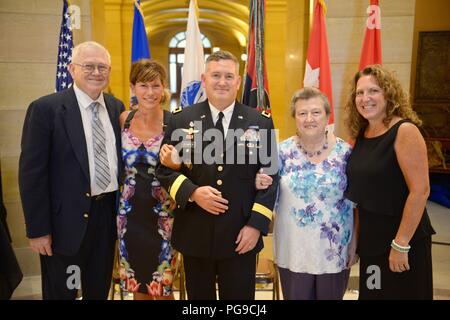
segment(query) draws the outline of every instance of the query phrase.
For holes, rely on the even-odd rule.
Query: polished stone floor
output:
[[[433,261],[434,300],[450,300],[450,210],[433,202],[428,202],[427,207],[433,226],[437,233],[433,238],[433,245],[432,249]],[[26,276],[14,293],[12,299],[35,300],[41,299],[40,276]],[[358,289],[358,266],[352,268],[350,281],[348,290],[344,297],[345,300],[356,300],[358,297],[357,287]],[[272,299],[272,292],[269,285],[265,290],[257,290],[256,295],[256,300],[265,300]],[[125,294],[124,299],[132,299],[132,296]],[[113,299],[120,299],[119,295],[115,294]],[[177,291],[174,296],[178,299],[179,295]]]

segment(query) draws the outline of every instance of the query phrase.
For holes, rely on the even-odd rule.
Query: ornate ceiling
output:
[[[223,39],[230,39],[230,35],[243,48],[246,44],[248,29],[249,0],[197,0],[199,11],[199,25],[201,32],[208,36],[214,35]],[[141,4],[143,9],[145,19],[145,23],[149,37],[152,41],[164,39],[186,29],[189,3],[189,0],[141,0]]]

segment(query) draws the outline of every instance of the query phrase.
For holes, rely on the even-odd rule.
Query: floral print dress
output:
[[[169,296],[172,292],[172,284],[177,265],[176,254],[170,243],[173,220],[173,201],[155,177],[155,170],[159,160],[159,152],[163,134],[157,136],[143,142],[133,135],[129,128],[134,112],[132,112],[126,122],[122,134],[122,157],[125,169],[125,173],[119,206],[119,210],[117,218],[119,246],[121,284],[123,289],[133,292],[147,293],[156,296]]]
[[[279,267],[288,269],[293,272],[313,274],[338,273],[346,268],[348,245],[351,239],[353,224],[353,206],[352,202],[344,198],[343,194],[347,187],[346,168],[347,160],[351,152],[351,146],[338,137],[335,145],[326,159],[317,164],[311,163],[298,148],[294,136],[281,143],[279,147],[280,183],[274,227],[274,254],[276,263]]]

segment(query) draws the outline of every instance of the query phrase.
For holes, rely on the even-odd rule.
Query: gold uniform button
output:
[[[223,171],[223,166],[218,166],[218,168],[217,168],[219,172]]]
[[[88,218],[89,216],[89,214],[88,213],[84,213],[83,216],[84,218]]]
[[[86,193],[86,195],[85,193],[86,197],[90,197],[90,193]]]
[[[222,180],[218,179],[220,180],[217,180],[217,185],[220,185],[218,186],[222,185]]]

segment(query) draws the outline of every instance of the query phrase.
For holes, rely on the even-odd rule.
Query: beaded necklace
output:
[[[309,151],[304,148],[300,142],[300,138],[298,135],[298,139],[297,146],[304,155],[310,158],[311,158],[317,155],[317,156],[321,155],[324,151],[328,149],[328,141],[327,137],[328,131],[325,131],[325,142],[319,150],[315,151]]]

